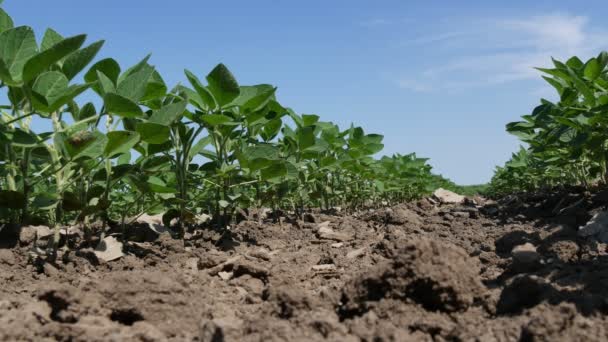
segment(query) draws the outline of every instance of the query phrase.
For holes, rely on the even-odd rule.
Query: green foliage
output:
[[[276,87],[266,84],[243,86],[224,64],[219,64],[204,78],[206,85],[192,72],[184,71],[190,86],[178,86],[170,90],[146,57],[125,71],[111,58],[94,61],[104,42],[100,41],[84,47],[85,34],[67,38],[51,29],[47,30],[40,45],[36,43],[33,30],[27,26],[14,28],[12,19],[0,10],[0,89],[6,92],[9,103],[0,106],[0,217],[2,221],[51,223],[58,227],[70,221],[84,223],[100,218],[105,225],[113,221],[128,223],[128,219],[144,213],[166,213],[165,220],[177,219],[181,235],[200,213],[212,213],[217,224],[226,226],[239,210],[254,207],[269,207],[301,213],[308,207],[343,207],[351,209],[390,204],[410,200],[431,192],[437,187],[454,188],[454,183],[432,173],[428,161],[413,154],[374,158],[383,148],[383,135],[365,133],[364,128],[352,126],[344,130],[316,115],[297,114],[276,100]],[[94,90],[102,105],[99,109],[92,103],[78,104],[78,96],[88,89]],[[52,132],[37,132],[32,129],[33,122],[51,122]],[[591,65],[585,72],[587,78],[598,79],[597,66]],[[78,74],[83,74],[84,81],[76,84]]]
[[[558,93],[560,99],[556,104],[543,99],[530,115],[524,115],[522,121],[508,123],[507,131],[517,136],[528,148],[523,147],[502,167],[497,168],[496,173],[491,182],[490,192],[497,195],[522,191],[530,191],[545,187],[552,187],[562,185],[579,185],[587,187],[597,183],[606,184],[608,165],[608,87],[608,53],[604,52],[584,63],[578,57],[573,57],[564,63],[553,59],[554,69],[537,69],[549,76],[542,76]]]

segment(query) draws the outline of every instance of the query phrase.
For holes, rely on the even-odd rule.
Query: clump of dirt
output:
[[[454,312],[467,310],[477,299],[482,298],[485,288],[479,279],[479,268],[475,260],[469,257],[464,250],[453,245],[425,238],[417,238],[409,240],[402,240],[394,253],[394,258],[365,272],[346,285],[343,293],[340,311],[343,318],[348,318],[362,314],[369,310],[369,303],[378,301],[385,298],[391,298],[414,302],[420,305],[428,311]]]
[[[149,234],[150,226],[134,225],[125,231],[138,239],[124,244],[124,256],[109,262],[97,257],[93,244],[87,244],[77,228],[69,230],[54,263],[36,255],[45,251],[35,244],[33,231],[47,232],[49,227],[10,227],[0,230],[0,336],[0,340],[71,341],[288,341],[385,341],[551,341],[556,340],[607,341],[608,289],[608,246],[577,235],[577,225],[608,202],[608,196],[566,189],[556,193],[514,196],[493,203],[478,199],[445,206],[430,200],[353,213],[311,210],[300,220],[295,217],[265,217],[252,215],[227,231],[205,228],[189,232],[184,240],[175,240],[160,228]]]

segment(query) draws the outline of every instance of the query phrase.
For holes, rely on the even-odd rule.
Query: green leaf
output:
[[[320,117],[317,115],[312,115],[302,114],[302,121],[304,126],[310,126],[315,124],[319,121]]]
[[[40,110],[48,110],[49,105],[50,106],[62,97],[68,86],[68,80],[65,75],[60,72],[54,71],[50,71],[42,74],[37,78],[32,88],[35,93],[40,95],[44,100],[43,106],[35,106]]]
[[[14,27],[14,23],[12,19],[4,10],[0,8],[0,33]]]
[[[67,38],[57,43],[48,49],[37,54],[31,58],[25,63],[23,71],[23,81],[26,82],[33,79],[38,75],[71,53],[80,48],[86,39],[86,35],[78,35],[73,37]]]
[[[149,101],[163,98],[167,91],[167,87],[159,72],[155,70],[152,75],[146,86],[145,94],[141,101]]]
[[[152,144],[161,144],[169,141],[170,137],[170,128],[167,126],[161,124],[149,122],[141,122],[136,125],[136,130],[139,134],[141,136],[141,140],[147,143]]]
[[[71,80],[87,66],[95,57],[105,42],[103,40],[94,43],[84,48],[74,52],[67,57],[64,62],[62,68],[63,73]]]
[[[112,93],[116,93],[116,89],[114,83],[104,74],[100,71],[97,71],[97,77],[99,81],[100,90],[102,94]]]
[[[27,61],[37,53],[37,45],[33,31],[30,27],[22,26],[11,29],[5,31],[0,34],[0,58],[4,63],[4,68],[8,70],[13,80],[18,82],[22,80],[23,68]]]
[[[94,64],[85,75],[84,78],[87,83],[91,83],[98,80],[97,75],[98,71],[102,73],[108,77],[112,81],[115,86],[120,73],[120,66],[114,59],[108,58],[99,61]]]
[[[84,158],[96,158],[102,156],[107,140],[107,136],[97,131],[94,132],[84,131],[73,133],[70,137],[66,137],[65,134],[55,134],[55,143],[63,148],[66,154],[73,160]]]
[[[195,156],[203,151],[205,147],[212,143],[212,136],[208,136],[201,139],[195,144],[192,147],[189,154],[190,159],[194,158],[194,156]]]
[[[12,137],[11,142],[14,146],[21,147],[30,148],[39,145],[39,141],[34,133],[24,131],[24,130],[17,128],[13,133]]]
[[[210,125],[213,126],[224,124],[232,121],[232,118],[228,116],[219,114],[206,114],[208,115],[203,115],[201,116],[201,120]]]
[[[219,64],[208,74],[206,78],[208,82],[210,91],[217,103],[219,107],[222,107],[236,98],[240,93],[240,89],[238,83],[235,78],[225,65]]]
[[[139,105],[132,101],[128,99],[117,94],[109,93],[104,96],[104,101],[106,109],[108,113],[115,114],[127,118],[132,118],[139,117],[143,116],[143,112]]]
[[[64,39],[64,37],[60,34],[51,28],[48,28],[45,32],[41,44],[40,51],[44,51],[47,50]]]
[[[129,99],[134,102],[140,101],[145,95],[148,82],[151,78],[154,72],[154,68],[150,66],[146,65],[139,70],[133,73],[120,82],[117,87],[117,93],[122,96]]]
[[[108,142],[105,148],[104,153],[105,157],[111,158],[119,154],[125,153],[130,151],[140,140],[140,136],[138,133],[129,131],[112,131],[107,134]]]
[[[300,150],[303,150],[315,144],[314,127],[310,126],[307,126],[298,131],[298,145]]]
[[[150,122],[159,124],[164,125],[171,125],[175,121],[179,119],[186,109],[187,103],[186,101],[179,101],[181,102],[172,103],[162,107],[161,109],[153,113],[149,120]]]
[[[596,98],[595,100],[595,95],[592,89],[588,87],[586,83],[577,76],[575,72],[571,69],[568,70],[574,84],[578,91],[580,91],[583,95],[585,99],[585,103],[591,107],[595,106]]]
[[[239,96],[229,105],[239,106],[243,112],[252,112],[257,111],[263,108],[270,100],[274,99],[274,95],[277,88],[267,84],[260,84],[262,85],[248,86],[241,86]]]
[[[83,120],[87,118],[91,117],[97,114],[97,112],[94,104],[90,102],[87,102],[80,110],[78,116],[78,120]]]
[[[212,109],[217,106],[215,101],[209,90],[203,86],[198,78],[194,74],[187,70],[185,70],[186,76],[196,92],[200,97],[207,109],[211,108]]]
[[[148,60],[149,60],[151,56],[150,54],[145,57],[139,62],[133,66],[129,68],[122,74],[118,77],[117,83],[119,84],[123,82],[128,77],[146,67],[152,67],[148,64]]]
[[[584,73],[585,78],[592,81],[596,79],[600,76],[602,71],[601,68],[600,64],[597,59],[593,58],[589,60],[585,66]]]

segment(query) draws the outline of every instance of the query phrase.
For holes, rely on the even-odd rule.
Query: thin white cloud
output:
[[[445,32],[437,34],[418,37],[404,42],[401,45],[405,46],[410,45],[421,45],[440,42],[453,39],[459,37],[463,36],[468,34],[465,32]]]
[[[381,26],[388,25],[392,23],[390,20],[382,18],[373,18],[375,19],[371,19],[360,22],[360,26],[367,27],[376,27]]]
[[[427,45],[430,51],[442,42],[450,47],[456,46],[461,50],[472,51],[464,55],[460,53],[448,59],[440,66],[435,65],[431,68],[421,71],[414,77],[410,74],[404,79],[397,81],[402,88],[414,91],[429,91],[429,89],[459,89],[506,83],[540,78],[534,67],[551,65],[550,58],[565,59],[575,55],[585,59],[608,47],[607,41],[599,37],[607,37],[604,29],[592,26],[587,17],[564,14],[552,14],[525,18],[505,18],[480,21],[469,25],[465,34],[461,30],[420,37],[411,41]]]

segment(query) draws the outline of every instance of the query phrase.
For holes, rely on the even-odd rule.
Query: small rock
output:
[[[46,262],[45,264],[44,262],[43,268],[44,274],[48,277],[54,277],[58,275],[59,274],[59,270],[54,266],[50,263]]]
[[[433,194],[434,198],[438,200],[440,202],[444,204],[460,204],[464,202],[465,201],[465,197],[448,190],[442,188],[438,188]]]
[[[252,277],[248,275],[245,275],[238,278],[234,279],[231,283],[238,285],[246,290],[246,294],[250,294],[254,296],[260,297],[264,294],[265,287],[264,283],[260,279]]]
[[[578,235],[584,237],[595,237],[599,242],[604,243],[608,243],[608,211],[603,211],[594,215],[590,221],[586,225],[579,228]]]
[[[40,240],[48,240],[48,238],[52,237],[54,233],[49,227],[45,226],[26,226],[21,228],[19,236],[19,240],[22,245],[29,245],[35,241],[36,237]]]
[[[317,231],[323,228],[329,228],[331,222],[329,221],[325,221],[323,222],[322,222],[318,224],[317,225]]]
[[[350,252],[345,256],[349,259],[354,259],[360,257],[364,255],[366,251],[366,247],[361,248]]]
[[[512,253],[513,259],[517,261],[522,263],[529,264],[537,262],[540,258],[540,254],[536,250],[535,246],[530,243],[525,243],[525,244],[517,246],[513,248]]]
[[[163,223],[163,214],[152,215],[144,214],[136,218],[135,223],[146,224],[149,228],[152,231],[158,235],[169,232],[169,230]]]
[[[321,265],[316,265],[312,266],[312,269],[315,271],[325,272],[330,271],[335,271],[336,269],[336,265],[332,264],[323,264]]]
[[[186,268],[188,269],[192,272],[196,272],[200,269],[198,269],[199,258],[188,258],[185,264]]]
[[[267,261],[271,260],[271,256],[269,251],[268,250],[264,248],[261,248],[249,253],[250,256]]]
[[[533,271],[541,266],[540,259],[540,254],[537,252],[535,247],[530,243],[525,243],[525,244],[516,246],[512,251],[513,262],[511,266],[512,270],[518,273],[527,272]]]
[[[10,266],[15,265],[16,261],[15,257],[12,251],[7,249],[0,249],[0,264],[4,264]]]
[[[228,272],[220,271],[222,272],[218,272],[218,276],[222,279],[226,281],[227,281],[233,278],[233,272]]]
[[[207,222],[211,220],[212,218],[212,216],[205,214],[200,214],[195,216],[195,223],[198,224],[202,224]]]
[[[103,260],[107,262],[115,260],[120,258],[124,256],[123,250],[123,244],[114,237],[110,236],[103,239],[95,249],[95,254],[97,258]]]
[[[268,269],[260,265],[252,263],[247,261],[239,260],[234,264],[233,269],[234,277],[239,277],[239,276],[247,274],[253,277],[261,279],[266,280],[270,274]]]
[[[333,231],[332,229],[324,227],[320,227],[317,233],[317,234],[320,239],[332,240],[342,242],[349,241],[353,239],[354,238],[350,235]]]
[[[344,243],[340,242],[339,243],[335,243],[331,244],[331,247],[334,248],[340,248],[344,246]]]

